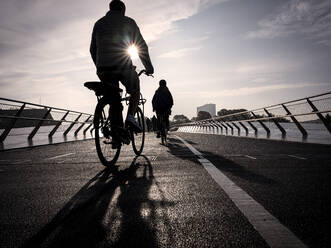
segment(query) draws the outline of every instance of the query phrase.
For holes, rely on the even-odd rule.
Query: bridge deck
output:
[[[195,134],[177,134],[170,135],[168,147],[161,146],[158,140],[152,134],[148,134],[144,151],[145,156],[136,158],[130,146],[125,147],[122,151],[118,163],[119,168],[117,173],[111,173],[103,168],[96,155],[93,140],[0,152],[0,247],[136,247],[262,247],[277,246],[266,238],[265,233],[278,237],[278,227],[272,224],[259,228],[252,220],[262,213],[251,209],[255,202],[269,213],[296,238],[311,247],[331,247],[331,239],[330,223],[331,195],[330,146],[281,142],[255,139]],[[207,172],[213,166],[228,178],[233,192],[241,192],[252,197],[246,209],[235,204],[238,199],[224,186]],[[279,246],[283,247],[289,237],[279,238]],[[194,149],[198,150],[201,154],[194,154]],[[187,142],[188,146],[183,143],[181,139]]]

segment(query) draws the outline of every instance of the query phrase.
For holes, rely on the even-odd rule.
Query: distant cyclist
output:
[[[166,126],[169,131],[169,116],[171,113],[171,109],[173,105],[173,98],[166,84],[166,80],[160,80],[159,85],[159,87],[156,91],[153,97],[152,101],[153,111],[155,111],[157,115],[158,121],[163,114],[164,118],[165,116]],[[158,129],[157,136],[159,139],[160,135],[161,123],[158,123]]]
[[[97,74],[101,81],[106,82],[113,81],[114,78],[119,79],[126,89],[126,92],[131,95],[128,111],[125,124],[134,130],[139,132],[140,128],[135,120],[134,115],[139,102],[140,92],[140,85],[139,78],[128,53],[128,47],[132,45],[136,46],[138,50],[140,59],[146,69],[147,74],[154,74],[154,69],[149,56],[148,47],[140,32],[139,28],[134,20],[125,16],[125,12],[126,8],[124,3],[119,0],[114,0],[110,2],[109,7],[110,11],[103,17],[96,22],[94,26],[90,48],[90,52],[97,69]]]

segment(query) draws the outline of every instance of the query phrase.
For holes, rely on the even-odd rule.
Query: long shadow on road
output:
[[[204,157],[213,161],[217,161],[218,162],[213,164],[219,169],[226,172],[230,172],[231,174],[244,180],[256,183],[270,185],[276,184],[276,182],[272,179],[259,174],[253,172],[247,169],[243,166],[212,152],[203,151],[203,155]],[[189,160],[195,163],[198,163],[196,156],[181,156],[183,155],[177,151],[184,150],[182,149],[189,150],[183,146],[183,143],[179,140],[175,138],[169,138],[169,143],[168,147],[171,154],[180,158],[180,159],[184,159]],[[186,141],[190,144],[196,144],[196,143]]]
[[[205,151],[208,149],[218,149],[213,146],[204,148],[200,146],[203,157],[209,160],[221,171],[235,183],[249,194],[262,205],[300,238],[311,247],[330,247],[331,239],[330,230],[329,226],[330,220],[330,182],[329,177],[330,173],[328,160],[318,159],[309,159],[301,161],[291,160],[269,160],[260,159],[251,161],[247,160],[239,164],[211,151]],[[317,154],[326,152],[325,147],[300,144],[284,143],[282,152],[287,149],[293,154],[297,151]],[[183,143],[178,139],[172,138],[169,147],[169,152],[173,155],[181,159],[186,159],[198,164],[197,156],[182,156],[178,151],[179,149],[189,151]],[[254,140],[250,143],[245,140],[245,146],[253,144]],[[261,142],[261,150],[263,146],[267,142]],[[269,146],[265,149],[276,150]],[[312,146],[314,150],[310,149]]]
[[[59,211],[55,217],[36,234],[27,241],[22,247],[121,247],[158,247],[156,235],[156,206],[166,207],[174,203],[165,201],[161,194],[162,202],[156,202],[149,199],[149,191],[154,180],[153,170],[150,162],[146,156],[135,157],[129,168],[115,172],[109,169],[105,169],[95,176],[79,190],[65,206]],[[147,217],[142,215],[147,206],[149,213]],[[119,198],[112,203],[112,199],[118,197]],[[168,221],[165,216],[162,221]],[[138,171],[142,166],[142,170]]]

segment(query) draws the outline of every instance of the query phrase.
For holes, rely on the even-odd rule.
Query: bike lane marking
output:
[[[252,157],[254,156],[245,155],[245,157],[255,160],[258,158]]]
[[[239,187],[209,161],[203,157],[201,153],[183,139],[177,136],[175,136],[195,154],[199,157],[198,161],[200,162],[214,180],[226,193],[229,197],[267,243],[271,248],[275,247],[279,248],[286,247],[308,247],[299,239],[286,227],[280,223],[280,221],[269,212],[261,205],[257,202],[242,189]]]
[[[290,157],[302,160],[308,160],[306,158],[298,156],[292,155],[287,155]]]
[[[31,160],[21,160],[17,161],[10,164],[15,165],[23,164],[29,162],[31,162]]]
[[[64,157],[76,154],[74,153],[68,153],[66,154],[60,155],[48,158],[45,159],[50,160],[51,160]]]

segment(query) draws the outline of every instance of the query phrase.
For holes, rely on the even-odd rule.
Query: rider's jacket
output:
[[[139,51],[139,56],[145,68],[153,68],[150,59],[146,43],[142,36],[138,27],[134,20],[125,16],[119,11],[109,11],[107,14],[96,22],[93,29],[90,51],[92,58],[97,68],[102,67],[119,67],[124,69],[132,66],[132,62],[127,52],[127,48],[132,44],[136,45]]]
[[[160,112],[169,112],[171,108],[173,105],[173,98],[167,86],[160,86],[155,92],[155,93],[152,100],[153,111]]]

